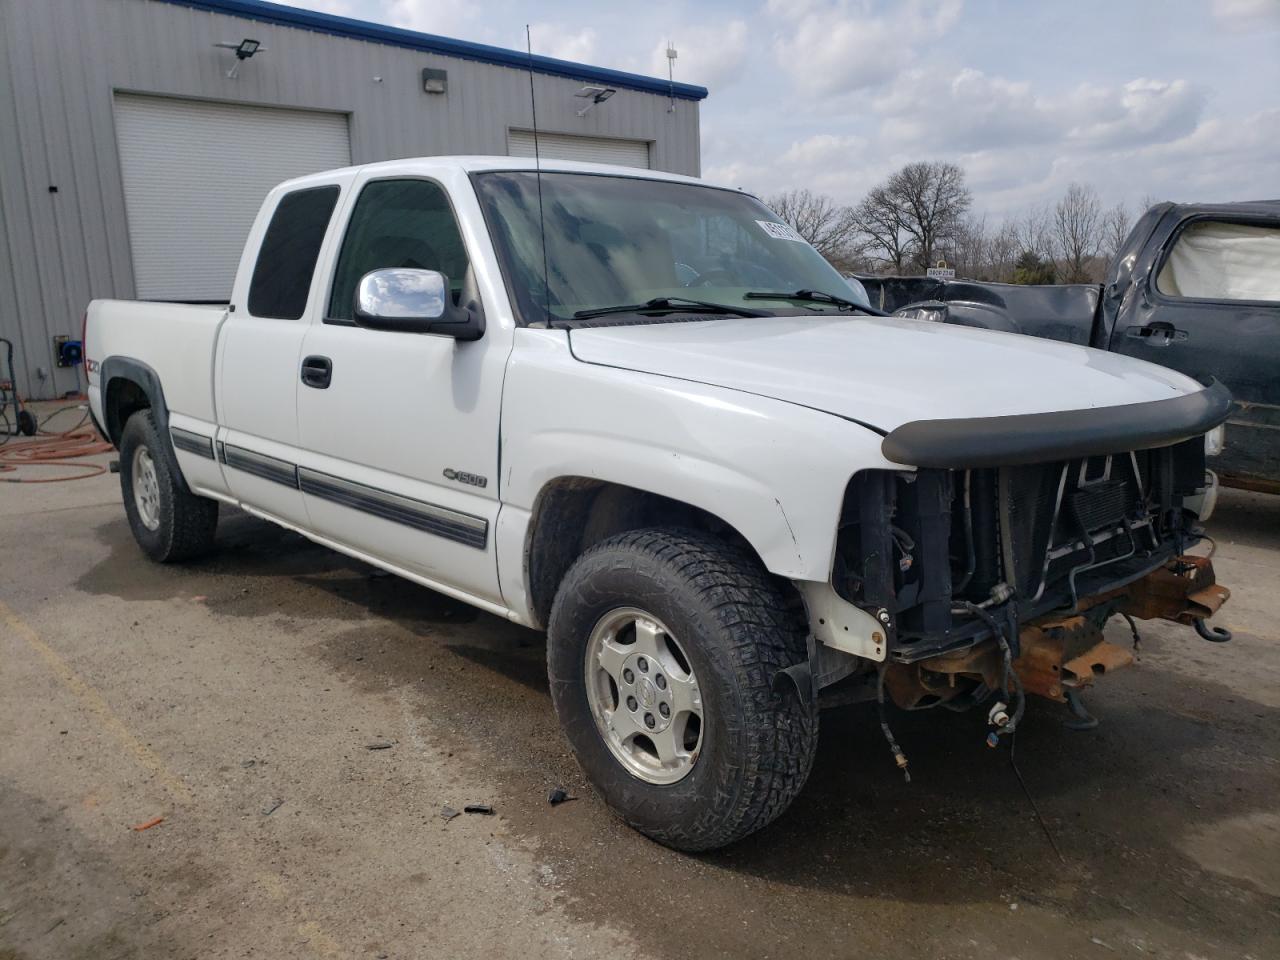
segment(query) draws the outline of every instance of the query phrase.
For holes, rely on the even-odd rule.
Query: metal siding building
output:
[[[525,154],[532,125],[528,60],[525,54],[249,0],[0,0],[0,336],[14,341],[17,388],[23,396],[47,399],[77,388],[77,370],[56,368],[55,334],[79,339],[82,311],[93,297],[219,299],[231,295],[226,277],[266,188],[282,179],[335,165],[431,154]],[[545,155],[616,156],[618,161],[696,176],[699,172],[699,103],[706,89],[534,56],[533,83]],[[264,48],[227,77],[236,54],[215,44],[257,39]],[[578,117],[587,100],[574,95],[586,84],[615,88],[617,94]],[[423,68],[447,71],[447,93],[424,92]]]

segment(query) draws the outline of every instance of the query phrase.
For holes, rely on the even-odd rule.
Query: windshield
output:
[[[687,309],[679,302],[692,300],[744,309],[744,313],[830,311],[840,307],[758,297],[759,292],[816,291],[866,304],[865,291],[848,283],[819,253],[756,199],[734,191],[697,185],[614,176],[543,172],[541,179],[541,204],[545,219],[545,269],[539,217],[539,183],[535,171],[480,173],[473,178],[523,323],[570,320],[577,314],[670,297],[673,309]],[[689,312],[703,312],[689,304]]]

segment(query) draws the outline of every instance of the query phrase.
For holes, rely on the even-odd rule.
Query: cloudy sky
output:
[[[963,164],[975,195],[975,210],[995,219],[1057,197],[1072,179],[1093,183],[1108,204],[1124,200],[1134,207],[1143,196],[1184,200],[1280,198],[1280,0],[1075,0],[1052,3],[1021,0],[798,0],[666,0],[586,3],[569,0],[284,0],[296,5],[465,39],[524,49],[524,23],[532,23],[535,53],[665,77],[667,38],[680,50],[675,79],[705,85],[712,91],[702,106],[703,176],[765,194],[805,185],[851,203],[891,170],[912,159],[947,159]]]

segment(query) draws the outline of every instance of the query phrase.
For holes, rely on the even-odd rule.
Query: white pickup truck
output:
[[[1203,624],[1227,596],[1206,560],[1186,554],[1214,497],[1205,480],[1205,438],[1228,416],[1228,391],[1150,364],[1074,345],[876,314],[810,246],[750,194],[650,171],[506,158],[418,158],[334,171],[284,183],[269,194],[253,226],[226,306],[94,301],[87,311],[86,361],[92,416],[119,451],[123,504],[138,544],[155,561],[186,560],[212,547],[220,503],[232,504],[335,549],[547,634],[551,697],[569,742],[597,791],[628,823],[669,846],[693,850],[725,845],[773,821],[803,787],[814,757],[820,705],[876,699],[890,750],[905,769],[883,707],[985,706],[993,745],[1016,729],[1030,693],[1078,706],[1077,690],[1130,657],[1101,634],[1111,616],[1177,619],[1215,641],[1230,635]]]

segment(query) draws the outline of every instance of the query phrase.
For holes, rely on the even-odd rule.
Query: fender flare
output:
[[[183,487],[190,490],[174,450],[169,430],[168,410],[159,376],[153,368],[141,361],[131,357],[111,356],[102,361],[100,368],[101,390],[105,431],[101,431],[117,449],[125,424],[117,419],[107,404],[110,386],[114,380],[126,380],[137,384],[147,397],[158,430],[165,442],[162,446],[162,455],[167,458],[168,465]]]
[[[159,376],[153,368],[139,360],[123,356],[111,356],[101,362],[100,371],[104,425],[104,434],[117,447],[125,423],[118,421],[107,405],[107,401],[112,381],[120,379],[135,383],[147,396],[158,427],[164,434],[168,433],[168,410]]]

